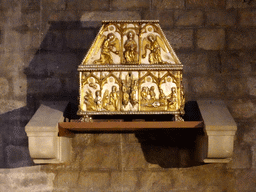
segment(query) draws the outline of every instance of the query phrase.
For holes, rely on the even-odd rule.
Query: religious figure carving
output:
[[[166,53],[167,51],[163,42],[158,35],[155,36],[151,34],[150,33],[143,41],[143,51],[142,58],[146,58],[147,49],[148,50],[150,51],[149,55],[148,60],[150,64],[163,64],[167,62],[163,62],[162,58],[161,57],[161,49],[163,49]]]
[[[176,87],[172,87],[171,90],[171,94],[169,96],[167,100],[168,104],[168,108],[171,109],[175,109],[176,108],[177,98],[177,94]]]
[[[96,110],[95,104],[94,101],[93,95],[90,89],[88,89],[85,94],[84,99],[84,103],[86,104],[87,108],[87,110]]]
[[[137,80],[133,80],[132,82],[131,89],[130,97],[131,99],[131,103],[134,107],[138,102],[137,97],[138,85],[138,81]]]
[[[111,55],[111,52],[118,55],[119,53],[119,41],[115,36],[113,33],[109,33],[107,36],[103,36],[100,41],[101,46],[99,48],[101,48],[101,52],[100,59],[94,61],[94,64],[114,64],[113,59]],[[98,49],[94,52],[97,54],[98,53]]]
[[[159,89],[159,101],[161,106],[163,106],[167,105],[166,97],[162,89]]]
[[[116,86],[112,86],[112,92],[110,94],[110,100],[109,105],[110,105],[113,107],[109,110],[119,111],[120,107],[120,104],[119,99],[120,95],[118,91],[117,92],[117,88]]]
[[[103,109],[108,110],[109,110],[109,103],[110,99],[109,95],[109,91],[107,88],[104,93],[102,101],[102,105]]]
[[[133,31],[129,31],[127,34],[127,39],[125,43],[124,42],[124,47],[125,51],[124,52],[124,56],[126,63],[132,63],[137,61],[137,44],[134,39],[135,34],[134,33]]]
[[[142,87],[141,95],[142,99],[142,101],[147,101],[148,99],[148,87]]]
[[[97,89],[97,84],[94,82],[94,78],[90,78],[89,77],[88,82],[89,87],[94,88],[92,89]]]
[[[122,99],[122,103],[125,107],[129,102],[129,93],[128,95],[127,90],[125,86],[121,87],[123,88],[123,95]]]
[[[151,101],[155,101],[156,97],[155,99],[156,94],[155,91],[155,87],[153,86],[151,86],[149,91],[150,99]]]
[[[102,101],[101,94],[99,90],[98,89],[95,93],[95,99],[94,100],[96,105],[96,109],[97,111],[101,111],[102,105]]]

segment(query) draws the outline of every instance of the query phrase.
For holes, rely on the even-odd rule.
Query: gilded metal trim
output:
[[[181,115],[185,114],[184,110],[182,111],[166,111],[150,112],[131,112],[133,111],[125,112],[86,112],[79,110],[78,113],[78,115],[146,115],[163,114],[178,115],[183,114]]]
[[[79,65],[78,67],[78,71],[82,72],[83,71],[114,71],[112,70],[119,71],[134,71],[132,70],[141,71],[150,70],[165,71],[169,70],[173,71],[178,70],[178,71],[183,70],[183,65],[145,65],[140,65],[139,69],[137,65],[121,65],[123,66],[117,65]]]

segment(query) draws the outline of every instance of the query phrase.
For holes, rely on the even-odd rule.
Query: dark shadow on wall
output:
[[[0,155],[0,168],[11,168],[27,166],[33,165],[33,163],[30,157],[28,149],[28,143],[27,136],[25,132],[25,126],[27,122],[27,121],[22,119],[21,116],[26,116],[24,115],[30,116],[31,112],[27,107],[23,107],[0,115],[1,123],[1,135],[2,139],[0,149],[1,154]]]
[[[198,135],[204,134],[203,129],[201,128],[190,128],[188,129],[167,129],[155,131],[137,133],[135,134],[141,144],[142,149],[145,158],[147,162],[152,164],[156,164],[163,168],[182,168],[186,167],[197,166],[202,164],[196,160],[196,140]],[[185,113],[184,117],[183,117],[185,121],[202,121],[201,115],[196,102],[194,101],[188,101],[185,106]],[[161,115],[160,121],[169,120],[167,116]]]
[[[163,168],[181,168],[188,167],[197,166],[201,164],[200,162],[196,161],[195,157],[196,151],[196,137],[200,134],[202,134],[202,130],[195,129],[183,130],[185,129],[179,130],[167,129],[167,130],[155,132],[148,132],[140,134],[135,134],[141,144],[142,149],[145,158],[147,162],[152,164],[156,164]]]
[[[78,22],[51,22],[48,30],[39,48],[36,52],[28,67],[24,71],[27,77],[27,104],[26,106],[0,115],[1,126],[0,145],[0,168],[13,168],[33,165],[33,162],[29,154],[28,145],[28,139],[25,130],[25,126],[39,107],[42,101],[70,101],[72,107],[77,105],[78,91],[78,78],[77,67],[81,62],[98,31],[100,26],[98,22],[84,23]],[[76,115],[72,113],[72,117],[76,117]]]

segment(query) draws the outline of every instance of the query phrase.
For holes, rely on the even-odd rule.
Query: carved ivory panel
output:
[[[184,114],[184,93],[182,83],[182,73],[183,67],[166,38],[158,22],[159,21],[103,21],[103,24],[97,36],[82,63],[78,66],[80,89],[80,95],[78,115],[86,117],[90,115],[107,114],[111,115],[116,114],[173,114],[176,120],[182,120],[180,115]]]

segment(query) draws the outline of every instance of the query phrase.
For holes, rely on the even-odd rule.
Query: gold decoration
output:
[[[114,34],[110,33],[106,36],[107,37],[103,36],[100,41],[102,41],[101,46],[101,52],[100,59],[94,61],[94,64],[113,64],[113,60],[111,54],[111,52],[117,54],[119,53],[119,41],[115,36]],[[98,50],[98,48],[96,52],[97,54]]]
[[[135,34],[134,33],[133,31],[129,31],[127,34],[127,39],[125,43],[124,42],[124,47],[125,51],[124,52],[124,56],[126,63],[132,63],[137,62],[137,44],[134,39]]]
[[[157,21],[104,21],[101,29],[83,61],[78,68],[80,75],[80,101],[78,115],[83,116],[83,119],[88,119],[90,115],[97,115],[106,114],[110,115],[117,114],[173,114],[176,120],[182,120],[180,115],[184,114],[184,106],[185,102],[184,95],[184,90],[182,84],[182,73],[183,67],[167,40]]]
[[[146,58],[146,53],[148,49],[150,52],[148,56],[148,60],[150,64],[162,64],[163,62],[161,54],[161,49],[167,52],[167,51],[164,44],[160,38],[159,36],[155,36],[151,34],[144,38],[143,43],[143,51],[142,58]]]

